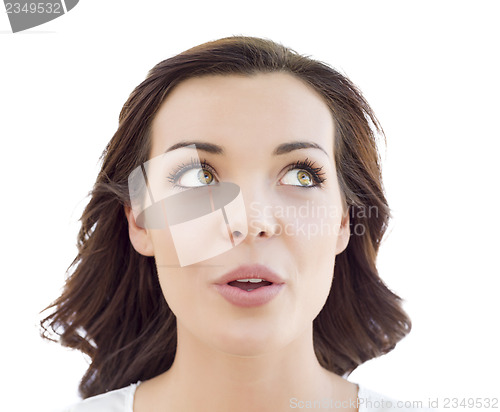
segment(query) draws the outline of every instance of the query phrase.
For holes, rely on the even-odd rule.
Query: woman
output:
[[[284,46],[259,38],[235,36],[203,44],[157,64],[127,100],[120,114],[119,128],[104,151],[102,167],[84,213],[78,240],[79,251],[62,295],[49,307],[55,310],[41,322],[46,338],[49,327],[59,335],[61,344],[83,351],[92,360],[79,388],[84,401],[71,410],[176,411],[276,411],[305,407],[313,402],[327,402],[351,411],[376,410],[376,394],[345,379],[359,364],[391,351],[412,326],[397,297],[381,281],[374,261],[390,215],[383,189],[375,135],[383,131],[367,102],[349,80],[325,64],[300,55]]]

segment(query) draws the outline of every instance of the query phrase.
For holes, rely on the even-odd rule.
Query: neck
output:
[[[224,353],[200,341],[178,323],[178,339],[175,359],[170,369],[156,379],[157,387],[156,393],[161,393],[162,399],[158,401],[165,406],[165,410],[202,411],[228,412],[237,410],[242,412],[259,410],[263,412],[289,410],[294,401],[320,401],[327,398],[336,401],[353,395],[353,385],[322,367],[315,356],[312,337],[312,325],[286,347],[257,356],[245,357]]]

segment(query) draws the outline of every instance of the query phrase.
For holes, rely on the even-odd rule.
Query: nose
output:
[[[272,205],[271,196],[267,196],[262,189],[258,191],[254,190],[245,189],[240,186],[245,208],[245,213],[239,214],[239,218],[230,223],[231,232],[236,245],[244,241],[253,242],[259,239],[268,239],[274,237],[279,231],[279,225],[274,215]]]
[[[258,238],[270,238],[274,236],[276,232],[276,230],[274,226],[265,221],[253,221],[248,227],[252,230],[249,230],[247,236],[250,240],[254,240]],[[239,230],[233,230],[232,234],[234,239],[235,243],[239,243],[244,240],[245,234]]]

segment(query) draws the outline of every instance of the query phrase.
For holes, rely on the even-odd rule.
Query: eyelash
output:
[[[326,177],[324,177],[325,173],[321,172],[324,167],[314,167],[315,163],[307,158],[303,161],[298,161],[291,165],[287,167],[287,172],[294,169],[300,169],[305,170],[311,174],[315,184],[311,186],[302,186],[305,188],[315,188],[322,187],[324,182],[326,181]]]
[[[201,162],[197,159],[192,158],[188,164],[183,163],[175,168],[176,169],[169,173],[166,179],[174,185],[174,187],[184,187],[182,186],[176,185],[177,180],[182,173],[188,170],[195,168],[201,168],[207,170],[214,175],[216,174],[214,168],[207,163],[205,159],[202,159]]]
[[[324,168],[322,167],[314,167],[315,163],[307,158],[305,160],[296,162],[288,166],[286,172],[296,169],[301,169],[310,173],[315,184],[311,186],[301,186],[305,188],[313,188],[322,187],[325,180],[326,182],[325,173],[320,171]],[[175,168],[176,169],[169,173],[166,179],[176,187],[182,188],[184,186],[177,185],[176,182],[182,173],[193,168],[200,168],[208,170],[212,175],[216,175],[215,169],[204,159],[200,160],[192,158],[188,164],[183,163]]]

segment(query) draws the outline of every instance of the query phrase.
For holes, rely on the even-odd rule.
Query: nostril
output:
[[[239,231],[234,231],[233,233],[233,237],[240,237],[244,235]]]

